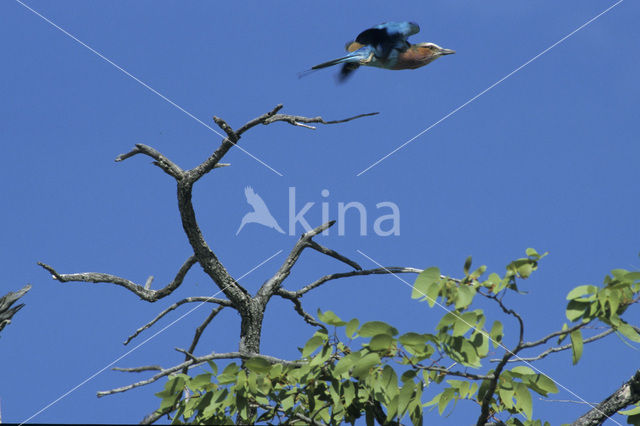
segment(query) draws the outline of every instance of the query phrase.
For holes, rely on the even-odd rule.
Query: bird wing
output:
[[[357,50],[365,46],[372,46],[376,51],[376,56],[382,60],[386,59],[393,49],[404,51],[410,47],[410,43],[407,40],[408,37],[419,32],[420,28],[417,24],[410,22],[387,22],[363,31],[357,36],[355,40],[347,43],[345,47],[347,51],[352,52]]]
[[[410,22],[386,22],[361,32],[356,38],[356,42],[363,45],[378,45],[387,43],[406,42],[408,37],[419,32],[420,28],[417,24]]]

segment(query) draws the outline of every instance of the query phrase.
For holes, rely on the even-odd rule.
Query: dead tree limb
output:
[[[12,306],[15,302],[25,295],[31,288],[31,285],[28,284],[21,289],[15,292],[10,292],[0,298],[0,331],[7,325],[11,323],[12,317],[21,309],[25,306],[24,302],[13,307]]]

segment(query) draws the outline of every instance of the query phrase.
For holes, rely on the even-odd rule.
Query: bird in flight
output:
[[[453,54],[455,50],[445,49],[433,43],[427,42],[412,44],[406,39],[410,36],[418,33],[420,29],[416,23],[408,22],[386,22],[361,32],[354,41],[347,43],[345,47],[349,53],[345,56],[316,65],[301,75],[320,69],[336,65],[343,64],[338,78],[342,82],[361,66],[370,66],[392,70],[413,69],[424,66],[441,56]]]

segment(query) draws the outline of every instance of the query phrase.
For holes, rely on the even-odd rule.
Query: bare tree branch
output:
[[[572,346],[572,344],[567,344],[562,346],[549,348],[538,355],[534,357],[522,358],[524,357],[519,357],[515,359],[511,359],[507,362],[520,362],[525,361],[529,362],[536,361],[545,357],[552,353],[558,352],[570,349]],[[583,344],[589,343],[600,339],[616,331],[615,329],[611,328],[601,333],[585,339],[583,340]],[[498,362],[500,359],[491,359],[490,362]]]
[[[553,337],[558,335],[567,334],[588,324],[589,323],[583,323],[563,331],[551,333],[543,338],[535,342],[524,343],[521,335],[518,344],[511,350],[505,348],[506,352],[500,360],[496,360],[498,363],[493,373],[494,378],[490,379],[484,396],[481,402],[481,412],[476,425],[481,426],[486,424],[491,414],[491,401],[495,392],[501,374],[504,368],[513,357],[513,363],[521,360],[517,354],[523,349],[527,347],[533,347],[544,343]],[[507,309],[498,298],[494,298],[498,302],[503,310]],[[517,317],[522,324],[519,314]]]
[[[151,321],[143,326],[139,328],[130,336],[122,344],[127,345],[133,339],[139,335],[143,331],[151,327],[159,320],[168,313],[182,305],[186,303],[202,302],[205,303],[214,303],[222,305],[220,309],[225,306],[232,306],[231,301],[224,299],[219,299],[206,296],[202,296],[198,297],[189,297],[181,300],[171,305],[164,310],[159,314]]]
[[[373,112],[371,113],[360,114],[355,116],[340,120],[325,121],[321,116],[311,118],[302,116],[296,116],[284,114],[276,114],[266,119],[262,124],[270,124],[279,121],[283,121],[295,126],[300,126],[314,130],[317,128],[303,123],[315,123],[326,124],[324,125],[343,123],[360,118],[379,114],[379,112]]]
[[[248,130],[254,127],[259,124],[264,124],[265,121],[274,115],[283,108],[283,104],[278,104],[270,111],[260,116],[253,119],[246,123],[238,129],[235,133],[240,136]]]
[[[202,334],[206,328],[210,323],[225,306],[219,306],[212,309],[211,313],[208,316],[198,328],[196,329],[194,337],[188,351],[189,355],[185,359],[186,362],[190,357],[194,357],[191,354],[194,352]],[[186,374],[187,370],[185,369],[182,373]]]
[[[120,162],[138,154],[144,154],[154,159],[155,160],[153,164],[159,167],[168,174],[178,180],[182,179],[183,175],[183,170],[173,162],[156,150],[155,149],[143,144],[136,144],[134,149],[127,153],[119,155],[115,160],[116,162]]]
[[[310,314],[305,311],[302,307],[301,301],[300,301],[299,297],[295,297],[283,292],[276,292],[276,294],[283,298],[290,300],[293,303],[295,311],[309,324],[313,326],[321,328],[326,330],[326,326],[319,322]]]
[[[15,292],[10,292],[0,298],[0,331],[7,325],[11,323],[11,320],[14,314],[16,313],[26,305],[23,303],[17,305],[12,308],[13,304],[22,297],[30,290],[32,286],[28,284],[21,289]]]
[[[285,360],[270,356],[259,354],[235,352],[223,353],[213,353],[200,357],[195,357],[175,366],[165,369],[161,369],[159,373],[147,379],[121,387],[105,391],[101,391],[97,393],[98,397],[124,392],[134,388],[150,384],[162,378],[177,372],[185,368],[188,370],[198,366],[210,360],[221,359],[241,359],[246,360],[252,358],[261,358],[272,364],[282,364],[286,366],[302,366],[303,362]],[[143,367],[123,368],[117,367],[113,370],[128,372],[134,372],[150,370],[157,370],[156,366],[147,366]]]
[[[331,249],[325,247],[312,240],[308,240],[308,246],[313,249],[319,252],[334,258],[348,265],[357,270],[362,270],[362,268],[359,264],[352,260],[346,257]]]
[[[169,414],[172,410],[173,412],[173,407],[168,407],[163,410],[159,411],[155,411],[149,414],[144,417],[140,424],[145,425],[152,424],[162,417],[163,416]]]
[[[283,264],[273,277],[266,281],[257,292],[256,298],[261,300],[263,305],[267,303],[269,299],[280,286],[283,281],[289,276],[291,270],[299,258],[302,252],[305,248],[310,246],[309,243],[312,238],[335,224],[335,221],[331,221],[303,234],[294,246],[289,255],[285,260]]]
[[[374,274],[377,275],[391,274],[410,273],[420,274],[423,270],[410,267],[402,267],[392,266],[390,267],[379,268],[364,270],[359,270],[340,273],[336,273],[324,276],[310,284],[296,291],[292,291],[279,288],[278,293],[286,294],[293,297],[299,297],[319,286],[329,281],[341,278],[370,275]]]
[[[511,308],[507,308],[503,302],[502,299],[497,297],[497,295],[490,293],[485,293],[481,291],[478,291],[479,294],[496,302],[500,307],[505,314],[510,315],[516,318],[519,324],[519,337],[518,346],[523,347],[524,339],[524,322],[521,316]]]
[[[560,330],[550,333],[537,341],[529,342],[522,343],[521,348],[524,349],[541,345],[545,343],[552,338],[558,336],[567,335],[574,331],[582,328],[588,325],[590,323],[581,323],[576,325],[565,330]]]
[[[607,419],[618,411],[632,404],[637,404],[640,400],[640,370],[638,370],[630,380],[625,383],[617,390],[599,404],[572,423],[572,426],[593,426],[602,424]]]
[[[118,367],[114,367],[111,369],[115,371],[128,372],[135,372],[156,371],[162,371],[162,367],[160,366],[155,365],[152,365],[148,366],[143,366],[127,368]]]
[[[173,348],[177,351],[181,353],[185,354],[186,358],[185,361],[190,360],[196,361],[197,363],[197,358],[190,352],[184,349],[180,348]],[[182,371],[186,374],[187,369],[186,368]]]
[[[479,375],[471,373],[461,371],[451,370],[447,368],[435,366],[427,366],[415,365],[416,368],[423,370],[438,372],[443,374],[448,375],[466,378],[472,380],[490,380],[494,378],[494,375]]]
[[[38,261],[38,265],[51,273],[53,278],[61,282],[80,282],[103,283],[111,283],[125,288],[132,292],[144,300],[150,302],[154,302],[170,294],[181,285],[188,271],[196,262],[195,256],[191,256],[184,263],[176,275],[173,281],[163,288],[158,290],[151,290],[124,278],[109,274],[92,272],[68,274],[59,274],[53,267]]]

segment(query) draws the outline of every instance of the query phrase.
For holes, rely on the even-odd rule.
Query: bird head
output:
[[[446,49],[439,46],[434,43],[426,42],[421,43],[417,43],[412,45],[424,52],[425,55],[437,57],[456,53],[454,50]]]

